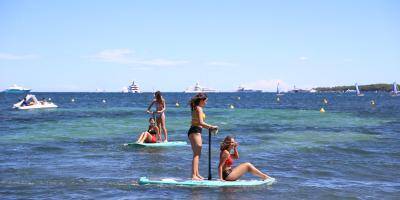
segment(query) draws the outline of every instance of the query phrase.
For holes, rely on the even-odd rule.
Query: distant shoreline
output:
[[[372,91],[370,92],[381,91],[388,92],[392,91],[393,84],[381,84],[381,83],[379,84],[360,85],[359,86],[360,91]],[[316,91],[321,92],[342,92],[356,90],[356,88],[353,84],[352,86],[343,86],[325,87],[320,87],[314,88]],[[397,84],[397,87],[399,87],[399,84]]]

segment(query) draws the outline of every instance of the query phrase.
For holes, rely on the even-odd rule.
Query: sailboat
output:
[[[355,85],[356,89],[357,96],[363,96],[365,95],[361,93],[359,89],[357,82]]]
[[[398,94],[397,83],[395,82],[394,81],[393,86],[391,93],[392,96],[398,96]]]
[[[281,96],[285,94],[281,93],[279,86],[279,82],[278,81],[276,94],[277,96]]]

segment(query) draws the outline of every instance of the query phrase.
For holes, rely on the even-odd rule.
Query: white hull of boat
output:
[[[50,108],[57,108],[58,106],[53,103],[46,103],[48,104],[41,105],[37,105],[21,106],[23,107],[19,106],[15,107],[14,105],[14,108],[21,110],[37,109]]]
[[[55,104],[51,102],[48,102],[38,101],[35,95],[28,94],[25,98],[26,101],[32,100],[33,104],[32,105],[28,105],[22,106],[24,100],[22,100],[14,104],[13,107],[14,109],[25,110],[34,109],[51,108],[55,108],[59,107]]]
[[[16,105],[19,103],[15,104],[14,104],[13,108],[21,110],[37,109],[52,108],[57,108],[58,106],[53,103],[37,104],[25,106],[19,106],[22,104]]]

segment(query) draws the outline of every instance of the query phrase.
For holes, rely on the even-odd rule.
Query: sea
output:
[[[228,135],[233,136],[239,144],[240,159],[234,161],[234,167],[246,161],[277,180],[273,185],[267,186],[218,188],[147,185],[139,185],[138,180],[141,176],[153,179],[168,178],[184,180],[190,178],[192,154],[190,146],[165,148],[135,147],[123,145],[137,140],[138,135],[147,129],[149,115],[145,111],[154,97],[152,93],[129,94],[119,93],[34,93],[38,99],[49,99],[60,107],[52,109],[18,110],[11,108],[23,95],[0,93],[0,199],[200,199],[387,199],[400,199],[400,96],[393,97],[383,92],[372,92],[359,97],[352,93],[287,93],[277,99],[275,93],[210,93],[208,102],[204,109],[207,123],[219,126],[219,133],[211,138],[211,163],[213,180],[218,178],[217,168],[220,142]],[[187,135],[190,125],[191,115],[188,103],[193,94],[177,93],[163,93],[167,105],[166,124],[170,141],[189,141]],[[200,175],[208,177],[208,131],[202,133],[203,142],[202,155],[200,161]],[[259,179],[250,173],[240,179],[247,180]],[[319,112],[323,107],[326,112]],[[322,102],[325,97],[328,103]]]

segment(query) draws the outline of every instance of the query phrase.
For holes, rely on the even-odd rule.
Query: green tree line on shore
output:
[[[362,91],[384,91],[388,92],[392,91],[393,84],[372,84],[368,85],[359,85],[359,90]],[[321,87],[313,88],[316,90],[320,92],[344,92],[348,90],[355,90],[356,88],[354,85],[352,86],[344,86],[326,87]],[[399,84],[397,84],[398,89],[399,88]]]

